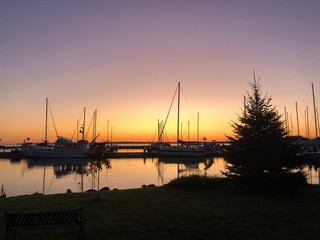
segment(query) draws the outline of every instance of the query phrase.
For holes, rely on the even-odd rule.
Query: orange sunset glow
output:
[[[4,1],[0,3],[1,28],[0,51],[0,77],[1,81],[0,92],[1,109],[0,128],[0,144],[16,144],[29,137],[31,142],[40,142],[44,140],[45,126],[45,98],[49,99],[50,108],[59,135],[76,140],[75,132],[77,121],[82,124],[81,113],[86,106],[86,124],[88,128],[94,112],[97,108],[97,131],[100,135],[97,141],[107,141],[107,122],[109,121],[109,140],[115,141],[134,141],[149,142],[157,140],[155,136],[159,120],[165,120],[177,83],[181,82],[181,120],[184,140],[188,138],[187,124],[190,120],[190,140],[197,140],[197,113],[200,115],[200,139],[223,141],[232,133],[230,122],[236,121],[243,105],[243,97],[249,89],[248,82],[253,80],[253,68],[261,79],[262,91],[271,95],[280,114],[284,114],[284,106],[289,114],[292,135],[297,135],[297,127],[295,102],[298,102],[298,114],[300,122],[300,135],[306,136],[306,106],[309,110],[310,137],[314,137],[313,106],[311,88],[311,82],[315,85],[316,103],[318,108],[320,92],[320,47],[320,33],[318,29],[320,5],[318,1],[201,1],[69,1],[65,2],[47,1]],[[166,133],[170,141],[176,141],[177,115],[177,100],[175,99],[166,127]],[[48,137],[50,142],[57,140],[50,112],[48,118]],[[87,135],[88,140],[92,140],[92,126]]]

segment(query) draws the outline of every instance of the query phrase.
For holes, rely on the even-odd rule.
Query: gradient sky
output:
[[[45,97],[49,98],[50,105],[59,135],[71,138],[83,108],[87,109],[87,121],[91,120],[94,109],[98,110],[97,132],[101,134],[100,141],[106,140],[107,119],[113,128],[113,141],[152,141],[157,128],[157,121],[165,119],[176,85],[180,81],[182,86],[181,107],[181,119],[185,130],[187,120],[191,122],[191,138],[196,140],[196,127],[197,113],[200,112],[200,136],[212,140],[225,140],[225,134],[231,134],[230,121],[236,120],[242,106],[243,97],[249,89],[248,82],[252,81],[253,68],[260,75],[263,93],[269,93],[281,114],[286,106],[293,119],[294,134],[297,132],[295,102],[298,101],[300,132],[304,136],[304,110],[309,106],[310,134],[314,138],[311,83],[314,83],[318,106],[320,93],[320,0],[264,0],[240,1],[236,0],[158,1],[105,1],[99,0],[89,1],[47,1],[37,0],[19,1],[1,0],[0,5],[0,98],[1,105],[0,132],[1,143],[18,143],[29,136],[34,143],[44,139],[45,114]],[[175,140],[176,128],[176,102],[168,122],[167,134],[171,140]],[[55,135],[51,121],[49,121],[49,141],[55,141]]]

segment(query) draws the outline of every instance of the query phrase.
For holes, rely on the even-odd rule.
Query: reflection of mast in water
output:
[[[200,175],[201,172],[199,168],[199,163],[186,163],[182,164],[179,162],[178,161],[177,167],[178,175],[178,179],[180,176],[180,172],[182,176],[186,176],[187,174],[187,176],[193,174],[191,175],[197,174],[195,175]],[[184,169],[180,168],[180,165],[184,165],[185,167]],[[185,174],[182,173],[187,173]]]
[[[155,164],[157,164],[158,176],[158,180],[161,179],[161,183],[164,184],[164,166],[163,162],[159,162],[159,161]]]
[[[44,195],[45,193],[45,177],[46,169],[46,165],[44,165],[44,169],[43,180],[43,191],[42,191]]]
[[[91,173],[92,181],[91,186],[92,184],[91,188],[94,189],[95,189],[95,175],[93,170],[92,169],[94,167],[91,166]]]
[[[180,176],[183,176],[195,174],[197,175],[201,174],[201,170],[199,168],[199,164],[204,162],[208,159],[203,157],[199,158],[200,157],[194,158],[172,158],[164,157],[158,159],[158,175],[163,178],[164,169],[164,165],[171,164],[173,164],[177,166],[177,178],[180,178]],[[207,165],[209,169],[210,166],[210,162]],[[182,174],[185,173],[187,174]]]
[[[78,159],[76,158],[70,159],[58,158],[60,159],[52,158],[41,158],[43,159],[35,158],[29,158],[27,161],[27,168],[31,168],[43,166],[44,171],[43,174],[43,185],[42,190],[43,194],[47,194],[50,191],[54,178],[58,179],[64,176],[71,174],[76,174],[81,176],[81,182],[77,182],[80,186],[82,192],[83,190],[83,174],[87,172],[86,169],[89,160],[85,158]],[[53,168],[53,177],[51,181],[47,187],[46,184],[46,166],[49,166],[50,169]],[[22,176],[24,173],[24,169],[22,169]]]
[[[83,192],[83,173],[81,173],[81,185],[80,183],[81,192]]]
[[[309,172],[310,178],[309,176],[310,180],[310,184],[312,184],[312,167],[313,166],[309,165]]]

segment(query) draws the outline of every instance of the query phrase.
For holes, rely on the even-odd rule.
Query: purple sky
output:
[[[276,0],[252,1],[83,1],[13,1],[5,0],[0,2],[0,99],[2,108],[0,122],[0,136],[2,143],[17,142],[30,135],[35,142],[43,139],[45,97],[48,97],[61,135],[71,137],[76,121],[85,105],[90,113],[98,109],[98,124],[104,136],[108,118],[114,128],[114,140],[140,140],[151,141],[156,128],[157,120],[165,118],[177,82],[181,80],[188,102],[183,109],[192,109],[181,118],[185,125],[189,119],[195,128],[195,114],[200,111],[202,135],[210,139],[223,139],[225,133],[230,134],[229,122],[236,119],[242,105],[243,96],[249,88],[247,82],[252,81],[253,68],[261,76],[262,90],[273,96],[273,102],[282,114],[285,105],[293,117],[294,133],[297,129],[295,119],[295,101],[299,106],[301,127],[300,132],[304,131],[304,110],[309,106],[310,129],[314,131],[311,112],[312,107],[311,82],[315,84],[316,98],[319,103],[320,81],[320,1],[313,0],[287,1]],[[167,127],[174,140],[175,123]]]

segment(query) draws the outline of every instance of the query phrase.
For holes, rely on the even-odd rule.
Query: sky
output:
[[[197,113],[199,118],[200,139],[223,141],[226,135],[232,135],[231,121],[236,121],[243,105],[243,97],[250,89],[248,83],[253,81],[253,68],[260,79],[263,94],[268,93],[280,114],[284,114],[285,106],[288,112],[291,134],[298,135],[296,107],[297,102],[300,135],[306,136],[306,108],[308,107],[310,137],[315,137],[311,83],[314,83],[316,106],[319,107],[320,87],[320,13],[320,0],[218,0],[122,1],[89,0],[65,1],[37,0],[21,1],[1,0],[0,5],[0,133],[1,145],[18,143],[29,137],[32,142],[43,142],[45,133],[46,98],[48,98],[51,112],[59,136],[72,138],[78,121],[82,123],[81,114],[86,106],[86,125],[89,126],[93,113],[97,108],[97,131],[100,135],[97,141],[107,141],[107,122],[109,121],[109,139],[113,141],[155,141],[158,121],[165,120],[178,82],[181,82],[181,116],[183,139],[187,141],[187,122],[190,121],[190,139],[197,140]],[[167,137],[172,141],[176,140],[177,104],[176,98],[166,125]],[[56,135],[51,117],[49,112],[48,129],[49,142],[55,141]],[[88,140],[92,139],[92,126],[88,133]]]

